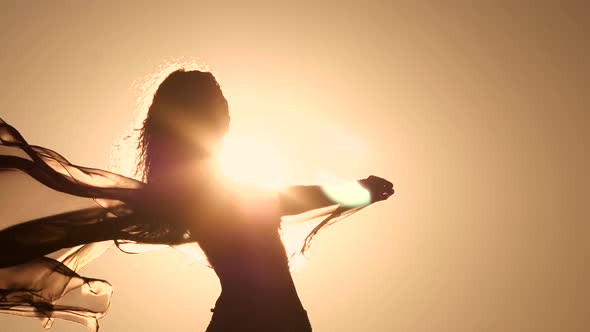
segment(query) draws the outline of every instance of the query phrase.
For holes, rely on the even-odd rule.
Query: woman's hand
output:
[[[393,184],[385,179],[372,175],[367,178],[359,180],[360,185],[370,191],[371,197],[371,201],[372,203],[385,200],[394,194]]]

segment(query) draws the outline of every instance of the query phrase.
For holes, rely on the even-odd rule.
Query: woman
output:
[[[230,120],[227,102],[214,76],[209,72],[177,70],[168,76],[158,87],[143,126],[139,145],[144,184],[112,173],[72,165],[53,151],[27,144],[16,130],[0,120],[0,136],[2,143],[0,154],[0,179],[5,185],[24,173],[37,181],[15,181],[11,188],[24,188],[33,183],[82,200],[78,207],[25,222],[11,220],[8,227],[0,232],[0,312],[41,317],[48,327],[55,317],[81,322],[92,329],[98,329],[97,319],[103,316],[110,299],[110,287],[106,281],[81,277],[76,272],[106,249],[110,240],[123,249],[130,244],[160,244],[176,246],[188,243],[198,243],[220,280],[222,290],[214,309],[207,332],[226,331],[311,331],[310,322],[297,294],[289,269],[289,258],[280,237],[281,217],[324,208],[313,216],[326,216],[306,238],[300,251],[307,248],[312,237],[323,227],[366,205],[386,199],[393,194],[393,184],[375,176],[358,181],[360,194],[370,195],[370,199],[361,204],[345,204],[320,186],[294,186],[275,194],[231,185],[216,174],[214,160],[221,140],[228,129]],[[65,294],[79,293],[74,304],[61,302]]]

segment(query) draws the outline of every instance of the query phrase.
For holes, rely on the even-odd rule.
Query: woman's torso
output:
[[[258,331],[311,331],[306,313],[297,294],[289,268],[287,255],[279,234],[280,216],[276,194],[253,188],[237,188],[226,182],[211,180],[200,182],[198,186],[184,186],[184,189],[175,188],[174,193],[166,196],[173,208],[180,223],[190,231],[192,239],[200,245],[220,280],[222,291],[215,305],[212,321],[207,331],[246,331],[254,329]]]

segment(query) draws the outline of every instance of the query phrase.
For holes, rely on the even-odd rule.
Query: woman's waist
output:
[[[245,283],[226,283],[221,285],[222,290],[216,304],[239,304],[251,306],[261,306],[270,307],[278,306],[285,307],[303,307],[293,284],[285,282],[281,284],[269,284],[255,283],[251,284]]]
[[[258,294],[254,296],[251,294],[226,293],[222,292],[215,305],[212,311],[219,315],[230,317],[248,317],[252,315],[268,315],[272,317],[281,317],[288,320],[296,319],[300,319],[308,316],[301,302],[298,297],[288,293],[284,294],[268,296],[268,294]]]
[[[307,313],[302,306],[300,302],[294,303],[280,301],[265,302],[267,301],[243,301],[221,296],[216,303],[216,307],[212,309],[213,315],[211,322],[207,331],[252,331],[277,332],[275,331],[311,332],[311,327]]]
[[[239,299],[243,301],[256,300],[276,301],[281,300],[288,300],[295,299],[299,301],[296,289],[292,282],[288,281],[279,282],[275,281],[263,282],[245,282],[233,281],[231,282],[221,282],[221,297],[229,299]]]

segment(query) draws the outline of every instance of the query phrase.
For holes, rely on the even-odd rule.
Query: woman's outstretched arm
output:
[[[282,215],[294,215],[317,209],[335,205],[341,205],[353,207],[368,205],[372,203],[387,199],[394,193],[393,184],[385,179],[375,176],[369,176],[368,178],[356,181],[334,185],[326,186],[295,186],[289,187],[281,192],[279,196],[279,207]]]

